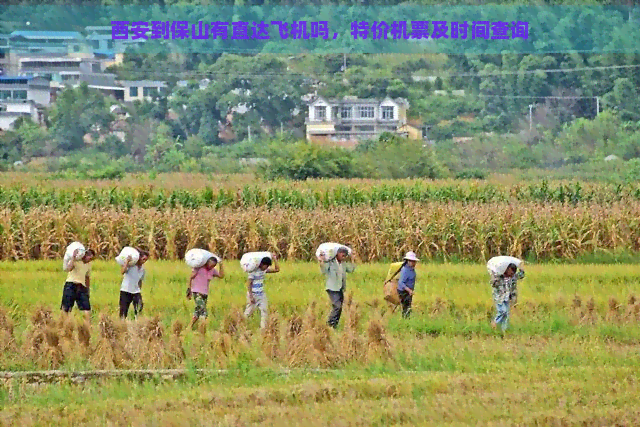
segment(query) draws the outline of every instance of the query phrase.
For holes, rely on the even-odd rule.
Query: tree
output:
[[[279,58],[268,55],[258,55],[251,57],[224,54],[209,70],[222,77],[211,84],[207,89],[217,100],[216,106],[223,116],[229,113],[234,114],[234,129],[237,118],[247,115],[258,117],[262,123],[272,129],[279,128],[280,124],[291,120],[294,109],[302,107],[302,78],[298,75],[288,71],[286,63]]]
[[[613,90],[604,96],[603,101],[605,108],[609,108],[617,111],[621,120],[627,121],[640,119],[640,102],[638,99],[638,92],[632,80],[628,78],[620,78],[615,81]]]
[[[60,94],[52,108],[49,117],[52,135],[58,144],[59,149],[67,151],[84,148],[84,135],[88,133],[98,134],[106,130],[114,119],[108,108],[105,97],[97,91],[89,89],[85,82],[77,88],[67,88]]]
[[[567,161],[571,163],[580,163],[592,158],[597,158],[601,159],[610,154],[615,154],[621,157],[625,156],[621,149],[620,141],[624,139],[626,135],[619,116],[613,112],[609,111],[605,111],[593,120],[581,118],[566,126],[562,134],[558,137],[557,142],[567,155]]]
[[[190,157],[199,158],[202,156],[205,145],[204,141],[200,137],[196,136],[191,136],[187,138],[184,144],[184,153]]]
[[[47,143],[49,139],[49,136],[46,130],[29,119],[19,119],[15,124],[17,136],[20,138],[22,156],[28,158],[50,154],[47,149]]]

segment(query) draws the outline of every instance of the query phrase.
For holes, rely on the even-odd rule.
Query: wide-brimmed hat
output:
[[[419,260],[416,255],[413,251],[408,251],[410,252],[407,252],[404,258],[404,260],[415,261],[419,261]]]

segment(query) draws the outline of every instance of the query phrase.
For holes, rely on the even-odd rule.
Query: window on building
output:
[[[78,45],[73,45],[73,52],[80,52],[80,46]]]
[[[107,43],[107,47],[109,50],[114,48],[114,41],[112,40],[108,40]]]
[[[385,120],[394,120],[394,107],[392,106],[383,106],[382,109],[382,119]]]
[[[350,107],[343,107],[341,108],[340,117],[343,119],[351,119],[352,117],[352,108]]]
[[[132,97],[138,97],[138,87],[133,86],[129,88],[129,96]]]
[[[156,96],[158,92],[157,88],[153,87],[144,87],[143,90],[143,96],[148,97]]]
[[[343,125],[336,125],[335,128],[336,132],[351,132],[352,128],[351,126]]]
[[[375,113],[374,111],[374,107],[366,106],[359,106],[358,109],[358,117],[361,118],[365,118],[369,119],[370,118],[374,118]]]
[[[356,126],[355,130],[359,132],[373,132],[374,130],[374,126]]]
[[[100,64],[98,63],[93,63],[92,66],[92,73],[100,73],[101,71]]]
[[[0,100],[4,100],[12,98],[11,97],[11,91],[9,90],[0,90]]]
[[[27,91],[25,90],[14,90],[13,93],[13,99],[24,100],[28,99],[27,98]]]
[[[316,106],[315,109],[315,119],[318,120],[326,120],[326,110],[327,110],[326,106]]]

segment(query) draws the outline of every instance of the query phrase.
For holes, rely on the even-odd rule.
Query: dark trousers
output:
[[[341,315],[343,302],[344,302],[344,291],[335,291],[327,290],[327,293],[330,299],[332,306],[332,310],[328,318],[327,324],[334,329],[337,328]]]
[[[137,317],[137,315],[142,309],[143,305],[141,295],[141,293],[136,293],[134,294],[122,291],[120,291],[120,298],[119,302],[120,310],[120,318],[127,318],[129,307],[133,302],[134,313]]]
[[[66,282],[64,286],[61,305],[61,309],[70,313],[75,303],[80,311],[91,311],[89,289],[81,284],[70,282]]]
[[[402,314],[404,318],[408,318],[410,316],[412,308],[411,309],[412,303],[412,295],[409,294],[409,292],[403,290],[398,292],[402,307],[403,311]]]

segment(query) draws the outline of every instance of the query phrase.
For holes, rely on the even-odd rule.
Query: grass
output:
[[[44,384],[34,387],[18,384],[5,385],[1,395],[1,425],[94,425],[147,426],[158,425],[193,426],[218,425],[225,426],[274,425],[324,426],[328,424],[385,426],[390,425],[634,425],[639,421],[636,389],[638,366],[633,347],[605,346],[599,341],[576,342],[531,340],[527,338],[467,340],[448,337],[433,339],[425,349],[418,372],[407,374],[383,366],[377,370],[349,370],[318,374],[298,372],[283,376],[268,370],[256,370],[175,382],[94,381],[80,386],[68,383]]]
[[[151,260],[147,266],[147,281],[144,286],[145,318],[124,327],[136,333],[121,339],[139,359],[122,365],[147,367],[154,356],[166,367],[225,368],[227,373],[170,380],[92,379],[80,385],[65,380],[55,383],[28,384],[19,380],[7,380],[0,385],[0,425],[229,426],[272,425],[326,426],[461,425],[639,425],[637,386],[640,363],[637,358],[640,330],[635,301],[628,300],[640,290],[640,265],[527,265],[527,277],[519,283],[520,304],[514,311],[510,330],[504,337],[488,328],[492,309],[486,270],[481,264],[419,264],[414,314],[408,322],[389,312],[381,302],[381,279],[386,274],[387,264],[361,264],[347,283],[354,303],[346,309],[338,332],[328,331],[322,327],[328,308],[322,280],[316,264],[284,262],[278,275],[269,275],[265,284],[271,311],[280,323],[269,325],[279,339],[258,333],[258,315],[245,324],[235,323],[234,316],[244,303],[244,277],[236,260],[226,264],[226,279],[214,282],[209,303],[211,317],[206,331],[184,331],[177,339],[187,355],[181,362],[161,357],[171,353],[175,321],[188,322],[193,306],[183,297],[189,270],[183,263]],[[37,357],[22,352],[37,328],[28,319],[39,304],[52,308],[55,321],[64,277],[58,261],[0,262],[0,307],[6,308],[15,327],[16,351],[0,353],[0,370],[41,369]],[[119,273],[115,262],[95,262],[93,276],[91,354],[66,357],[59,368],[71,370],[96,369],[96,349],[109,340],[107,332],[118,334],[118,321],[110,320],[117,312]],[[300,316],[303,330],[294,339],[287,336],[290,319]],[[153,342],[149,330],[159,320],[161,337]],[[155,353],[144,353],[146,346],[156,346]],[[286,375],[281,368],[294,368]],[[120,337],[111,340],[114,349]]]
[[[593,296],[597,305],[604,307],[611,296],[624,303],[630,294],[640,294],[640,266],[632,264],[608,265],[586,264],[526,265],[527,277],[519,284],[521,301],[542,304],[552,304],[560,298],[570,302],[576,293],[586,300]],[[62,287],[66,276],[61,269],[61,261],[36,261],[0,262],[0,306],[10,307],[11,315],[17,322],[38,303],[54,308],[59,307]],[[418,264],[418,287],[414,303],[415,309],[419,311],[440,298],[460,306],[469,305],[491,306],[488,276],[485,266],[474,264],[440,264]],[[146,264],[147,275],[143,288],[146,316],[158,315],[168,321],[176,317],[188,320],[194,304],[184,298],[190,270],[184,262],[151,260]],[[268,276],[265,284],[270,306],[283,315],[303,310],[314,300],[324,304],[326,298],[323,279],[316,264],[300,262],[284,262],[281,273]],[[208,308],[214,320],[220,321],[232,306],[242,306],[245,302],[244,274],[237,261],[225,262],[226,277],[223,281],[213,280]],[[116,314],[121,278],[118,265],[113,261],[94,261],[92,265],[92,279],[91,300],[94,311]],[[347,285],[354,298],[365,305],[381,299],[382,283],[388,268],[387,264],[363,264],[349,277]]]

